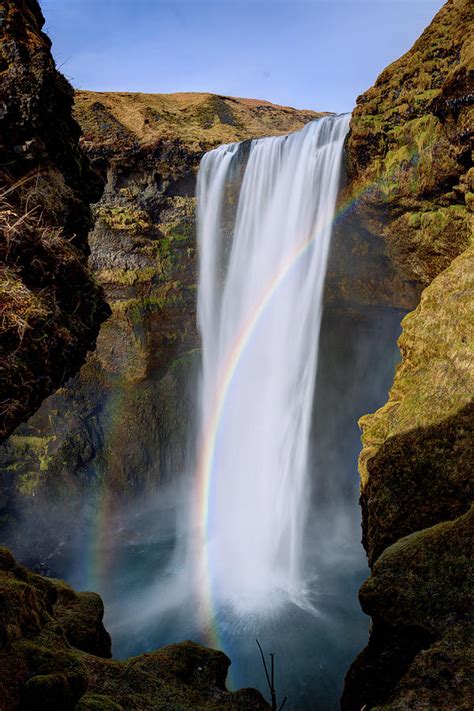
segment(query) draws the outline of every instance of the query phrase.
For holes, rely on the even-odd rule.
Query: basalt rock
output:
[[[176,644],[134,658],[119,661],[111,659],[111,640],[102,623],[103,607],[100,597],[93,593],[77,593],[62,581],[36,575],[17,563],[7,549],[1,548],[0,553],[0,703],[4,711],[43,709],[57,711],[101,709],[155,711],[171,709],[186,711],[194,708],[216,710],[225,708],[234,711],[263,710],[270,708],[258,691],[246,688],[235,692],[226,691],[225,681],[230,661],[222,652],[207,649],[191,642]]]
[[[373,573],[360,590],[361,606],[373,621],[369,642],[347,674],[342,706],[347,711],[365,709],[469,709],[474,704],[472,643],[472,629],[468,618],[472,603],[472,565],[469,561],[473,546],[472,504],[474,359],[472,354],[474,293],[472,231],[472,196],[474,171],[472,167],[473,83],[472,5],[465,0],[449,0],[409,52],[385,70],[371,89],[359,99],[354,113],[348,147],[350,177],[347,192],[360,197],[356,213],[372,234],[385,242],[388,255],[400,278],[424,288],[417,308],[404,318],[399,345],[402,356],[387,403],[378,411],[361,419],[363,449],[359,461],[364,544]]]
[[[56,68],[50,52],[50,41],[41,30],[44,20],[36,0],[3,0],[0,4],[0,25],[2,37],[0,56],[1,89],[0,95],[0,342],[2,358],[0,369],[0,387],[2,394],[0,409],[0,441],[31,415],[45,398],[77,371],[94,345],[100,325],[109,314],[102,291],[87,267],[87,235],[91,225],[90,203],[101,196],[102,185],[79,146],[80,128],[72,116],[73,90]]]

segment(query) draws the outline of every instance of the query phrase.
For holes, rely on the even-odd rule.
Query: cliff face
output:
[[[94,345],[100,325],[108,313],[101,289],[96,283],[87,267],[87,234],[91,225],[90,202],[100,197],[102,187],[79,146],[80,129],[72,116],[73,92],[68,83],[56,69],[50,51],[50,41],[41,31],[44,21],[37,0],[3,0],[0,4],[0,22],[2,38],[0,53],[0,341],[2,352],[0,383],[2,402],[0,409],[0,441],[35,411],[43,399],[77,371]]]
[[[211,711],[221,709],[263,711],[270,708],[258,691],[250,689],[228,692],[224,686],[230,660],[221,652],[206,649],[191,642],[177,644],[127,660],[111,660],[111,640],[102,623],[103,605],[99,596],[93,593],[77,593],[63,582],[33,574],[17,563],[6,549],[0,548],[0,603],[2,607],[0,622],[0,704],[5,711],[46,708],[51,711],[133,710],[147,711],[171,708],[184,711],[195,708]]]
[[[113,314],[100,331],[96,348],[77,377],[46,401],[36,415],[16,431],[0,451],[0,524],[6,541],[32,561],[57,545],[58,529],[69,533],[71,516],[80,517],[98,488],[104,490],[110,512],[135,496],[145,496],[154,487],[186,468],[186,440],[192,430],[195,394],[188,391],[187,382],[198,361],[196,325],[195,187],[198,164],[203,153],[219,143],[296,130],[319,115],[256,101],[201,94],[153,95],[76,93],[75,114],[83,129],[83,148],[107,186],[94,211],[95,225],[89,236],[90,252],[89,264],[104,289]],[[37,521],[37,534],[25,552],[17,523],[20,518]],[[48,513],[51,501],[56,504],[54,522]]]
[[[361,419],[363,449],[360,458],[363,539],[373,574],[360,590],[361,607],[374,620],[369,643],[347,674],[343,709],[378,708],[472,708],[473,698],[468,679],[473,661],[469,651],[473,632],[468,619],[473,574],[468,562],[472,546],[472,444],[474,370],[472,317],[474,301],[472,226],[474,168],[472,162],[474,78],[472,4],[464,0],[450,0],[409,52],[383,72],[372,89],[359,98],[353,117],[348,153],[352,181],[348,190],[361,195],[357,211],[374,234],[385,240],[390,258],[401,277],[425,285],[418,307],[404,319],[399,344],[402,357],[386,406]]]
[[[472,231],[472,224],[468,210],[472,205],[471,141],[472,137],[472,21],[470,3],[465,0],[449,0],[408,53],[384,70],[373,87],[358,99],[351,123],[351,133],[348,144],[348,165],[351,195],[357,196],[357,210],[374,234],[381,237],[387,244],[389,257],[406,280],[416,281],[425,286],[468,246]]]

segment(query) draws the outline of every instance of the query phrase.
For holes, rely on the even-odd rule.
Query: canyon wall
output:
[[[91,251],[89,263],[105,292],[113,314],[100,330],[97,347],[77,377],[48,399],[30,421],[18,429],[0,451],[1,524],[4,540],[25,560],[38,561],[57,546],[58,530],[68,532],[71,515],[81,521],[99,489],[110,512],[174,479],[186,468],[189,449],[185,444],[192,438],[196,392],[189,389],[199,364],[195,309],[196,285],[195,183],[198,166],[203,153],[218,144],[296,130],[322,114],[276,106],[267,102],[203,94],[151,95],[144,94],[76,92],[75,115],[83,130],[82,146],[107,187],[94,211],[95,225],[89,237]],[[332,245],[325,295],[325,322],[338,331],[339,323],[356,320],[358,325],[379,323],[381,309],[401,314],[416,304],[420,288],[396,270],[387,255],[384,241],[373,236],[354,211],[343,206]],[[25,531],[18,523],[36,520],[35,545],[22,550]],[[50,518],[51,502],[55,503],[55,517]]]
[[[93,349],[100,325],[109,313],[102,291],[87,266],[88,243],[87,237],[91,224],[90,203],[100,198],[102,185],[79,146],[80,128],[72,115],[73,89],[56,69],[50,51],[50,42],[41,29],[45,21],[36,0],[4,1],[0,3],[2,39],[0,53],[0,282],[1,316],[0,343],[2,354],[0,369],[0,385],[2,396],[0,407],[0,442],[36,410],[44,398],[55,390],[80,368],[89,350]]]
[[[103,197],[94,209],[95,225],[89,236],[90,250],[89,264],[103,288],[113,313],[100,332],[96,349],[78,375],[45,402],[36,415],[16,431],[0,451],[0,522],[3,538],[25,560],[38,562],[57,547],[58,540],[73,534],[70,529],[71,515],[79,521],[91,514],[96,491],[101,491],[111,512],[180,474],[186,466],[187,438],[191,437],[196,394],[188,389],[199,360],[196,326],[196,279],[195,188],[198,165],[204,152],[221,143],[296,130],[320,114],[309,111],[300,111],[263,102],[204,94],[153,95],[76,93],[75,115],[83,130],[82,146],[105,183]],[[29,537],[19,523],[35,521],[35,536]],[[28,538],[28,547],[25,551],[22,542]]]
[[[363,223],[387,245],[387,253],[400,276],[425,286],[419,305],[403,321],[399,345],[402,356],[387,403],[378,411],[361,419],[363,449],[360,458],[363,540],[373,573],[359,591],[362,609],[373,618],[369,643],[348,672],[342,706],[346,709],[471,708],[474,700],[470,676],[472,672],[472,555],[473,543],[472,513],[474,346],[474,254],[472,245],[474,196],[474,170],[472,163],[474,81],[473,8],[468,0],[450,0],[407,54],[387,68],[369,91],[357,99],[347,151],[350,175],[349,191],[359,196],[357,210]]]

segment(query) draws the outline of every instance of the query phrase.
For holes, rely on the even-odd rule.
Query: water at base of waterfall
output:
[[[166,531],[157,522],[157,513],[161,523],[171,513],[168,509],[161,511],[159,505],[146,510],[138,509],[117,526],[114,549],[98,553],[109,559],[107,574],[100,583],[87,581],[80,565],[74,570],[57,567],[51,572],[65,578],[78,589],[94,589],[104,598],[106,612],[104,624],[112,636],[114,657],[123,658],[136,655],[187,639],[223,650],[232,659],[227,682],[228,688],[256,687],[268,699],[268,691],[258,649],[254,640],[259,639],[266,652],[276,653],[276,684],[280,702],[286,694],[289,698],[285,708],[291,711],[329,711],[338,709],[344,674],[367,640],[368,620],[360,611],[357,599],[357,589],[367,574],[363,552],[348,549],[343,560],[335,562],[331,555],[307,564],[317,576],[310,598],[318,609],[317,615],[287,601],[274,615],[257,614],[243,616],[225,607],[214,607],[213,618],[204,623],[202,615],[198,613],[200,602],[194,595],[189,572],[177,566],[174,554],[176,543],[172,526]],[[78,559],[82,556],[79,544]]]

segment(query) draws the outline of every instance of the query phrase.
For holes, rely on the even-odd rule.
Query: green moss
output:
[[[159,269],[154,267],[147,267],[140,269],[112,269],[102,270],[97,273],[98,281],[103,284],[114,284],[122,286],[132,286],[138,284],[149,282],[159,275]]]
[[[472,593],[470,574],[471,564],[469,554],[471,542],[474,509],[454,521],[444,522],[400,539],[386,550],[374,566],[373,575],[361,588],[361,599],[368,614],[379,614],[383,609],[383,616],[390,624],[419,625],[423,623],[430,628],[440,630],[450,626],[453,609],[459,614],[469,613]],[[410,585],[406,584],[405,575],[409,575]]]
[[[124,711],[124,707],[115,702],[109,697],[103,695],[90,693],[86,693],[80,700],[76,708],[79,711]]]
[[[414,119],[392,129],[388,134],[391,143],[401,145],[408,145],[412,149],[416,149],[419,154],[426,149],[431,149],[436,142],[436,138],[439,134],[439,129],[440,123],[438,118],[431,114],[427,114],[418,118]]]
[[[147,231],[150,227],[147,213],[132,204],[125,206],[120,206],[102,205],[96,209],[96,214],[97,218],[102,220],[111,230],[126,231],[135,234],[141,232]]]
[[[17,472],[17,487],[19,492],[25,496],[30,496],[35,492],[41,480],[41,473],[47,471],[53,458],[50,453],[49,448],[50,444],[56,440],[56,435],[51,435],[42,437],[33,435],[13,435],[10,439],[10,443],[17,453],[17,459],[11,464],[7,465],[8,470]],[[25,465],[26,461],[31,461],[31,465]]]
[[[428,89],[422,92],[414,95],[414,99],[415,103],[418,106],[416,107],[425,109],[435,98],[439,96],[441,92],[440,89]],[[427,79],[425,84],[429,84],[429,74],[426,74]]]
[[[384,167],[386,173],[391,173],[395,171],[393,170],[402,168],[413,159],[413,149],[406,145],[402,145],[402,146],[388,152],[384,161]]]

